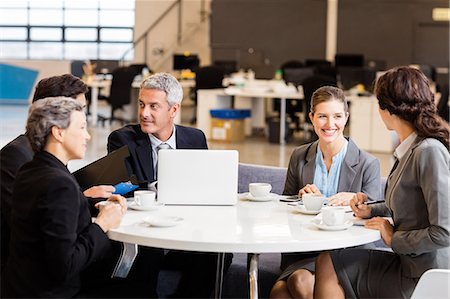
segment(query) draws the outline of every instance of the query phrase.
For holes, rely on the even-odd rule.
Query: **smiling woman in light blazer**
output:
[[[363,204],[368,197],[360,192],[351,202],[352,209],[357,216],[369,219],[364,227],[379,230],[383,240],[394,252],[356,249],[344,249],[321,254],[316,263],[316,282],[314,292],[314,298],[409,298],[422,274],[429,269],[436,268],[449,269],[450,263],[449,187],[450,177],[449,125],[437,115],[433,97],[427,78],[418,70],[408,67],[399,67],[390,70],[378,79],[375,86],[375,94],[379,103],[379,113],[387,128],[396,132],[401,143],[396,149],[394,154],[398,161],[389,174],[385,196],[387,202],[370,206]],[[377,216],[391,216],[394,224],[383,218]]]
[[[371,199],[377,200],[381,199],[380,188],[380,168],[379,161],[371,155],[358,148],[356,144],[349,138],[344,137],[343,132],[349,116],[348,105],[342,90],[336,87],[324,86],[314,92],[311,99],[311,111],[309,115],[319,140],[315,142],[298,147],[293,153],[290,160],[285,186],[283,194],[289,195],[310,193],[323,194],[329,199],[331,204],[342,205],[348,205],[349,201],[356,193],[362,191],[369,195]],[[312,298],[314,283],[314,260],[318,252],[296,254],[283,254],[281,268],[285,268],[283,272],[271,291],[271,298]]]

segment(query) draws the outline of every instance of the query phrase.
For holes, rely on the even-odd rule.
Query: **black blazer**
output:
[[[23,165],[33,159],[34,153],[26,135],[22,134],[3,147],[0,152],[0,177],[1,197],[0,195],[1,203],[1,208],[2,218],[5,216],[9,217],[9,213],[12,200],[13,185],[18,171]]]
[[[126,166],[130,175],[134,174],[140,182],[150,182],[154,181],[154,173],[151,143],[148,134],[143,132],[138,124],[133,125],[128,125],[111,133],[108,138],[107,149],[109,153],[125,145],[128,145],[130,156],[126,161]],[[176,143],[177,149],[208,149],[205,135],[201,130],[193,128],[176,125]]]
[[[2,273],[5,266],[7,257],[9,254],[9,248],[10,230],[9,226],[13,187],[14,182],[18,171],[23,165],[33,159],[34,153],[26,135],[22,134],[3,147],[0,152],[0,187],[1,191],[0,195],[1,207],[1,268]]]
[[[80,272],[97,259],[110,250],[110,242],[107,236],[98,225],[92,223],[87,200],[84,196],[77,182],[62,162],[48,152],[38,152],[33,160],[22,167],[17,175],[14,187],[11,216],[11,231],[10,254],[2,280],[2,297],[54,297],[65,298],[75,296],[80,289]]]

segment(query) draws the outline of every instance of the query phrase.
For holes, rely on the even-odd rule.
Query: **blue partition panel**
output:
[[[8,64],[0,63],[0,104],[28,104],[28,100],[29,98],[38,75],[38,71],[27,68],[10,65]]]

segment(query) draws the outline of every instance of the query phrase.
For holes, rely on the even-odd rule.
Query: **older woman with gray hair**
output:
[[[82,271],[109,251],[111,244],[105,232],[118,226],[126,210],[126,201],[122,196],[112,195],[108,200],[114,203],[103,208],[94,222],[92,222],[87,200],[84,196],[77,182],[67,168],[67,164],[71,159],[83,159],[90,136],[86,129],[86,120],[82,105],[74,99],[63,97],[51,97],[36,102],[31,106],[26,126],[29,140],[35,153],[33,160],[22,167],[17,176],[14,187],[12,205],[10,255],[7,261],[5,272],[2,276],[2,297],[58,297],[62,298],[73,297],[84,291],[80,279]]]

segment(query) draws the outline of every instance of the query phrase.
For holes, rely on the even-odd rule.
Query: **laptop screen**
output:
[[[204,150],[193,149],[189,150],[160,150],[158,154],[158,201],[166,204],[181,205],[233,205],[237,203],[238,181],[238,162],[239,164],[238,152],[234,150]]]

